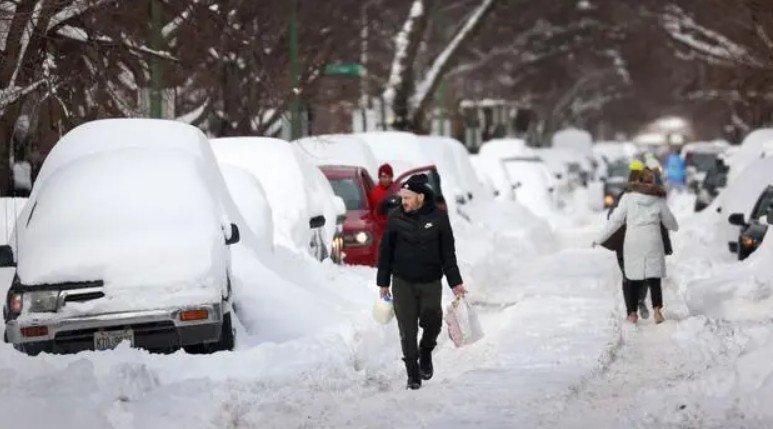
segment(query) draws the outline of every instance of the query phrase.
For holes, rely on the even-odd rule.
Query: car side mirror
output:
[[[315,229],[319,228],[324,227],[326,223],[326,218],[322,215],[321,215],[311,218],[309,224],[311,229]]]
[[[17,265],[14,259],[13,251],[10,245],[2,245],[0,248],[0,268],[11,267],[16,267]]]
[[[232,223],[230,226],[231,228],[231,232],[229,236],[226,240],[226,245],[232,245],[240,242],[240,233],[239,229],[237,225]]]
[[[393,195],[383,199],[380,204],[378,209],[380,214],[384,215],[388,213],[388,212],[401,206],[402,200],[399,195]]]
[[[745,218],[744,220],[744,215],[741,213],[735,213],[731,215],[730,215],[728,219],[728,222],[733,225],[739,226],[743,226],[746,225]]]

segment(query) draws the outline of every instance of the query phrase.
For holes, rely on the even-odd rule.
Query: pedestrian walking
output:
[[[669,188],[680,191],[684,189],[686,181],[686,163],[685,161],[677,150],[674,148],[666,159],[665,164],[665,172],[667,184]]]
[[[664,319],[662,313],[663,302],[662,295],[662,278],[666,276],[665,257],[667,251],[662,228],[674,231],[678,230],[678,223],[666,203],[664,190],[654,183],[655,179],[653,172],[646,168],[641,171],[640,182],[629,184],[628,191],[621,198],[618,206],[612,213],[607,224],[599,238],[594,244],[605,243],[625,226],[623,245],[623,267],[625,276],[628,281],[624,285],[624,296],[628,320],[634,323],[638,321],[637,309],[640,290],[645,286],[649,287],[655,322],[662,323]]]
[[[628,278],[626,277],[624,269],[624,261],[623,246],[625,235],[625,228],[620,228],[607,240],[602,245],[615,252],[622,277],[622,289],[624,293],[630,287]],[[625,195],[633,184],[641,182],[642,171],[645,167],[641,161],[635,159],[630,162],[629,168],[630,170],[627,186],[616,198],[607,213],[607,219],[609,219],[619,203],[621,198]],[[645,285],[638,290],[638,314],[644,319],[649,319],[649,311],[646,304],[646,299],[648,292],[648,287]]]
[[[394,310],[400,334],[402,352],[408,378],[407,387],[414,390],[420,388],[423,380],[430,380],[434,373],[432,354],[442,328],[443,312],[441,303],[442,291],[442,278],[444,274],[455,296],[462,296],[466,293],[456,260],[454,236],[447,213],[437,208],[432,190],[428,184],[428,177],[424,174],[411,176],[401,188],[402,206],[392,211],[389,215],[380,250],[377,277],[381,297],[390,296],[390,280],[392,290]],[[417,341],[419,326],[423,330],[421,340]]]

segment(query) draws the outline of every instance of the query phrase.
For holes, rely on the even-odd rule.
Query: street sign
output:
[[[359,76],[361,73],[361,68],[360,64],[356,63],[335,63],[331,64],[327,64],[324,69],[324,74],[329,75]]]

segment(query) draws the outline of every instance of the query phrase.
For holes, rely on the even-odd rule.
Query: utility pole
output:
[[[298,37],[297,0],[290,0],[289,41],[290,45],[291,89],[291,137],[293,140],[301,138],[301,124],[299,75],[298,52]]]
[[[153,118],[162,118],[162,96],[161,92],[162,80],[162,67],[160,58],[155,55],[151,57],[151,83],[150,106],[150,116]],[[154,50],[160,51],[162,43],[161,29],[162,25],[162,6],[160,0],[151,0],[151,43]]]

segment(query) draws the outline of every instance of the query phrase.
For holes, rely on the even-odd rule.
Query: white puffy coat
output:
[[[631,280],[643,280],[653,278],[664,278],[666,273],[664,246],[660,228],[661,222],[668,230],[678,231],[678,223],[668,207],[664,198],[636,192],[627,192],[622,197],[617,208],[613,212],[597,243],[603,243],[621,227],[626,224],[626,233],[623,247],[624,267],[626,277]]]

